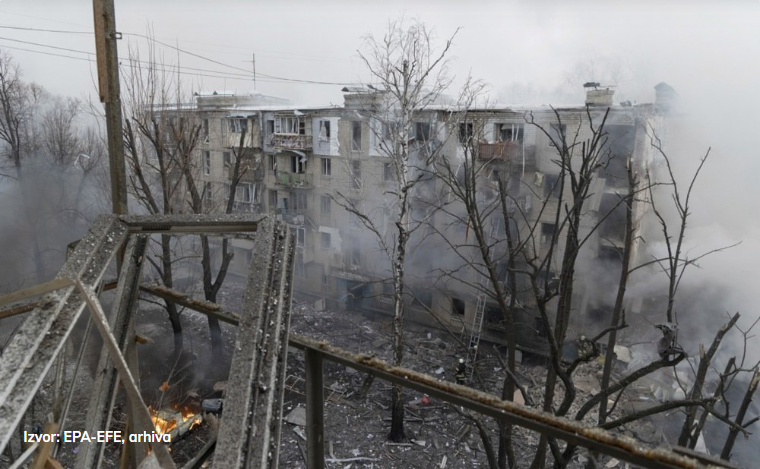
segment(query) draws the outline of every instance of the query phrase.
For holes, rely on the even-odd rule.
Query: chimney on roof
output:
[[[602,86],[597,82],[588,82],[583,85],[586,90],[586,105],[591,106],[611,106],[613,103],[613,98],[615,90],[612,86]]]
[[[677,98],[677,93],[671,86],[663,82],[661,82],[655,86],[656,97],[655,98],[655,106],[656,110],[665,114],[671,111],[675,106]]]

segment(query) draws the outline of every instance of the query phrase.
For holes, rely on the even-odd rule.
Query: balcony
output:
[[[295,188],[313,188],[313,175],[305,173],[296,173],[281,171],[275,171],[275,182],[277,185]]]
[[[233,212],[238,213],[258,213],[258,204],[253,202],[233,201]]]
[[[481,160],[502,160],[521,161],[523,154],[523,147],[521,143],[515,142],[498,142],[493,144],[485,143],[478,144],[478,158]]]
[[[282,149],[301,150],[312,150],[312,138],[313,137],[301,134],[274,134],[270,136],[270,145],[276,148]]]
[[[292,209],[278,208],[276,211],[277,218],[281,220],[290,225],[299,226],[304,226],[309,218],[306,215],[304,210],[296,210]]]

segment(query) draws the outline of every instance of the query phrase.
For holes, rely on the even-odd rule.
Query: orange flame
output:
[[[159,411],[149,406],[148,408],[150,413],[152,422],[158,434],[161,435],[167,434],[179,426],[177,418],[166,419],[159,416]],[[192,419],[192,422],[188,428],[189,430],[201,424],[202,420],[201,416],[188,407],[180,407],[176,405],[174,407],[181,420],[182,424]]]

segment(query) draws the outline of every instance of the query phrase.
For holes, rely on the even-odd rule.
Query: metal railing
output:
[[[298,188],[309,188],[313,187],[313,175],[308,173],[297,173],[282,171],[274,171],[276,185]]]
[[[272,134],[270,138],[270,145],[271,145],[277,148],[304,150],[308,150],[312,148],[312,137],[310,136],[298,134]]]

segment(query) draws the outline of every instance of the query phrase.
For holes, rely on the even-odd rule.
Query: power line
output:
[[[159,44],[189,55],[220,65],[233,69],[249,73],[251,72],[242,68],[223,63],[209,58],[157,40],[145,35],[134,33],[123,33],[126,35],[141,37]],[[340,82],[331,82],[311,80],[294,79],[261,73],[257,75],[275,80],[297,83],[331,85],[349,85],[354,83]]]
[[[91,55],[95,55],[95,53],[84,51],[66,48],[39,43],[9,38],[4,37],[0,37],[1,40],[4,40],[14,42],[43,47],[46,47],[58,50],[62,50],[64,51],[84,54]]]
[[[84,61],[91,63],[96,63],[96,61],[92,59],[48,52],[13,46],[2,45],[5,48],[35,53],[44,55]],[[216,78],[245,81],[251,81],[247,78],[241,78],[225,75],[211,75],[183,72],[179,70],[169,70],[155,66],[160,64],[154,64],[155,70],[162,72],[171,72],[191,76],[199,76],[211,78]],[[140,68],[130,63],[123,63],[120,65],[133,69]]]
[[[183,53],[235,70],[245,72],[244,74],[186,67],[183,69],[220,74],[221,76],[198,74],[195,75],[213,78],[226,78],[242,80],[242,78],[236,78],[228,75],[235,75],[238,77],[247,77],[251,80],[253,77],[250,71],[245,69],[227,64],[183,49],[163,42],[142,34],[134,33],[122,33],[127,35],[144,38],[148,40]],[[262,73],[258,73],[258,75],[265,79],[260,81],[272,83],[282,82],[295,83],[327,85],[349,85],[353,83],[345,82],[332,82],[289,78]],[[94,56],[93,52],[79,50],[50,45],[31,41],[27,41],[4,37],[0,37],[3,40],[42,47]],[[182,73],[179,66],[175,66],[170,64],[157,64],[143,61],[135,60],[153,66],[157,65],[175,67],[177,68],[177,73]],[[33,31],[43,31],[38,28],[16,28],[19,29],[27,29]],[[56,30],[44,30],[50,32],[72,32],[74,31]],[[31,50],[26,50],[30,52],[36,52]]]
[[[236,70],[245,72],[250,74],[250,71],[242,68],[220,62],[189,51],[187,51],[176,46],[168,44],[146,35],[135,33],[122,33],[125,35],[139,37],[144,38],[148,40],[167,47],[174,49],[178,51],[201,59]]]
[[[95,61],[91,59],[87,58],[71,56],[42,51],[35,50],[24,48],[4,45],[3,47],[9,49],[37,53],[45,55],[65,58],[95,63]]]
[[[84,31],[62,30],[46,29],[38,28],[24,27],[5,25],[0,25],[0,29],[8,29],[29,31],[48,32],[57,33],[80,34],[86,34],[91,35],[95,33],[92,31]]]
[[[336,57],[318,56],[266,49],[258,49],[256,50],[266,52],[261,56],[279,59],[294,60],[331,61],[350,61],[349,59]],[[94,31],[87,31],[65,30],[25,27],[6,25],[0,25],[0,29],[8,29],[24,31],[43,32],[55,33],[93,35]],[[184,43],[193,43],[217,48],[246,50],[250,51],[250,47],[237,46],[225,44],[218,44],[201,41],[186,40],[185,38]],[[135,33],[124,33],[131,35],[138,35]],[[271,53],[271,55],[265,53]]]

